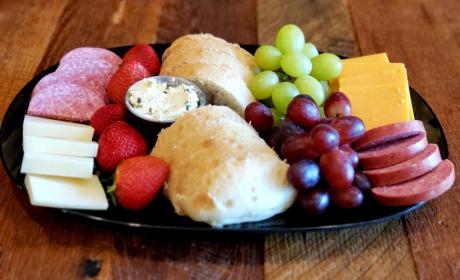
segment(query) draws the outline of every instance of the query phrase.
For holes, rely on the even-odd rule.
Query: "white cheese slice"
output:
[[[60,155],[46,154],[42,153],[26,152],[24,155],[20,173],[26,173],[46,175],[59,176],[77,178],[91,178],[93,172],[94,162],[94,158],[89,158],[73,157]]]
[[[25,183],[31,204],[37,206],[73,209],[98,210],[106,210],[108,207],[108,203],[104,189],[96,175],[94,175],[89,179],[80,179],[48,176],[27,174],[25,179]]]
[[[23,148],[25,153],[29,152],[44,153],[64,155],[82,157],[96,157],[97,153],[98,145],[96,142],[91,142],[71,140],[59,139],[55,138],[32,136],[23,136]]]
[[[87,125],[68,122],[48,119],[30,116],[26,115],[24,120],[23,127],[23,136],[38,136],[58,138],[64,139],[86,141],[91,141],[93,136],[94,130],[91,126]]]

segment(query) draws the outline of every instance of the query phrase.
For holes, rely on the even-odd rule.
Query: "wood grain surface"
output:
[[[405,63],[409,73],[410,83],[430,104],[439,118],[448,138],[450,157],[456,163],[460,158],[460,93],[460,56],[458,52],[460,45],[460,6],[457,0],[391,0],[373,1],[349,0],[302,1],[258,0],[237,1],[123,0],[75,1],[71,0],[35,1],[0,0],[0,110],[3,115],[12,99],[22,86],[38,72],[57,62],[66,51],[79,46],[111,47],[139,42],[168,42],[186,33],[209,32],[236,43],[272,43],[277,29],[283,24],[290,22],[300,25],[308,38],[322,50],[349,56],[386,51],[391,60]],[[87,224],[50,210],[30,206],[26,196],[14,186],[2,168],[0,174],[0,271],[3,279],[263,279],[458,279],[460,274],[460,193],[457,183],[450,192],[403,219],[371,226],[338,231],[257,236],[224,236],[170,235],[108,227],[98,224]]]

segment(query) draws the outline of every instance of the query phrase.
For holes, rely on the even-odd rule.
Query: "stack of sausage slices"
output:
[[[416,120],[412,121],[396,123],[376,128],[370,130],[353,146],[359,153],[360,162],[365,174],[373,184],[372,192],[377,201],[381,204],[391,206],[398,206],[411,205],[432,199],[447,191],[453,185],[455,178],[454,165],[448,160],[442,160],[438,146],[434,144],[429,144],[426,137],[426,131],[421,121]]]

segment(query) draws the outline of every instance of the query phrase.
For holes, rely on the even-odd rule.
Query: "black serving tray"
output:
[[[422,206],[424,203],[406,207],[382,207],[370,199],[359,209],[347,211],[330,211],[322,216],[314,218],[307,217],[294,207],[286,212],[265,221],[231,225],[220,228],[213,228],[205,224],[195,222],[186,217],[176,215],[173,208],[165,197],[160,195],[153,201],[149,207],[139,212],[130,212],[111,205],[107,211],[87,211],[64,209],[58,209],[65,214],[82,218],[74,221],[88,220],[98,223],[106,223],[118,226],[156,230],[184,232],[230,232],[253,233],[294,232],[302,232],[318,230],[330,230],[361,226],[393,220],[409,213]],[[19,173],[23,154],[22,143],[22,124],[28,107],[30,96],[34,87],[43,76],[55,70],[58,65],[54,65],[40,73],[22,88],[11,103],[4,117],[0,131],[1,151],[1,157],[6,171],[19,188],[24,190],[23,194],[27,195],[24,186],[24,175]],[[432,109],[412,87],[410,91],[416,119],[423,121],[427,132],[429,142],[438,144],[442,157],[447,159],[448,151],[446,139],[441,126]],[[160,57],[169,44],[152,44]],[[132,46],[124,46],[109,49],[121,56]],[[253,54],[258,45],[243,45],[241,46]],[[106,175],[100,174],[103,183],[107,185],[110,180]]]

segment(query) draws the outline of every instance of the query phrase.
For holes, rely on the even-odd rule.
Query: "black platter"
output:
[[[325,215],[315,218],[309,218],[302,215],[300,211],[294,207],[288,211],[265,221],[232,225],[221,228],[213,228],[205,224],[194,222],[188,218],[177,216],[167,199],[161,195],[153,201],[149,207],[139,212],[130,212],[111,205],[108,211],[87,211],[63,209],[59,210],[66,214],[79,217],[84,221],[99,222],[131,228],[139,228],[157,230],[199,232],[229,232],[252,233],[297,232],[338,229],[367,225],[392,220],[407,214],[422,206],[424,203],[406,207],[383,207],[370,200],[359,209],[347,211],[330,211]],[[6,171],[19,188],[23,189],[23,195],[27,195],[24,186],[24,175],[19,173],[23,154],[22,145],[22,125],[32,91],[37,82],[45,75],[55,70],[58,65],[54,65],[36,76],[22,88],[10,105],[4,117],[0,133],[1,147],[1,157]],[[423,121],[426,129],[429,142],[438,144],[442,157],[447,159],[448,151],[446,139],[441,126],[433,111],[418,93],[411,88],[411,96],[415,114],[415,118]],[[166,44],[152,44],[160,57],[169,44]],[[122,56],[131,46],[125,46],[109,49]],[[252,54],[258,46],[254,45],[241,45]],[[101,176],[103,183],[108,183],[106,176]]]

